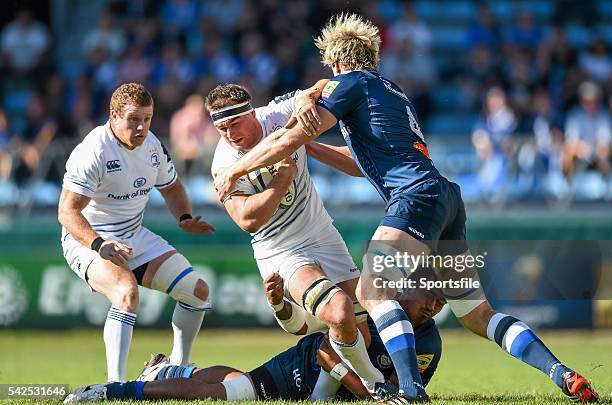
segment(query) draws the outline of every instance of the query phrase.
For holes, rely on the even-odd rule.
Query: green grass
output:
[[[443,331],[443,354],[440,366],[428,388],[429,393],[436,404],[531,404],[570,403],[547,377],[503,353],[495,344],[461,331]],[[51,332],[47,331],[18,331],[2,330],[0,334],[0,384],[67,384],[73,387],[105,381],[105,356],[101,330]],[[213,331],[204,329],[199,337],[192,360],[202,366],[223,364],[246,370],[252,369],[294,343],[297,339],[280,331],[229,330]],[[612,331],[592,332],[555,332],[541,333],[541,337],[559,358],[591,379],[601,395],[604,403],[612,403]],[[170,350],[171,335],[169,331],[145,331],[136,328],[130,356],[128,376],[136,376],[150,353]],[[35,401],[6,401],[6,402],[35,404]],[[166,404],[175,404],[181,401],[165,401]]]

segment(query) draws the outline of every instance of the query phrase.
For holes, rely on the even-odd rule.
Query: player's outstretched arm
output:
[[[359,177],[363,177],[363,174],[353,158],[347,146],[336,146],[324,144],[312,141],[305,144],[308,155],[321,162],[342,172],[351,176]]]
[[[239,160],[231,166],[218,173],[215,179],[215,188],[221,201],[224,201],[230,192],[233,184],[241,177],[254,170],[270,165],[274,164],[294,153],[300,147],[322,133],[333,127],[337,121],[335,117],[328,111],[321,107],[317,106],[316,109],[321,121],[321,125],[317,131],[314,137],[309,136],[300,124],[297,125],[290,129],[282,128],[274,132],[265,138],[250,151]]]
[[[267,223],[277,210],[289,187],[297,173],[297,166],[291,157],[287,157],[278,167],[278,172],[262,192],[249,195],[234,195],[226,199],[223,203],[229,215],[240,228],[249,233],[256,233],[263,225]]]
[[[159,190],[173,216],[179,221],[179,226],[186,232],[194,234],[203,234],[201,233],[211,234],[214,232],[215,228],[211,225],[201,220],[201,216],[192,217],[192,209],[190,201],[186,191],[179,178],[168,187]]]

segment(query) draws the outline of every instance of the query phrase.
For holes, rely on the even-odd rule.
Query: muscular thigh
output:
[[[105,260],[99,256],[94,259],[88,268],[86,275],[87,281],[93,290],[99,292],[108,297],[111,295],[118,285],[123,285],[127,283],[136,284],[136,280],[131,271],[127,268],[116,265],[109,261]]]
[[[310,287],[315,280],[324,276],[322,269],[316,264],[313,263],[304,265],[297,269],[292,275],[290,279],[285,281],[287,286],[287,290],[292,299],[297,303],[301,305],[303,296],[308,287]]]

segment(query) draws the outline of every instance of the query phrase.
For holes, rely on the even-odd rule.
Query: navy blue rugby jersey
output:
[[[398,86],[381,76],[375,71],[355,71],[335,76],[326,86],[318,103],[332,113],[339,122],[343,136],[356,162],[366,177],[376,188],[386,203],[393,200],[396,196],[430,179],[442,177],[429,157],[426,145],[411,102]]]

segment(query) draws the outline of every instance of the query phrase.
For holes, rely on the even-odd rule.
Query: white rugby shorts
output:
[[[160,256],[165,253],[174,249],[166,240],[142,226],[133,237],[124,240],[116,239],[134,249],[128,261],[128,267],[132,270]],[[86,271],[95,258],[99,256],[99,254],[75,240],[69,233],[62,240],[63,254],[70,268],[74,272],[82,279],[86,281]]]
[[[360,273],[351,256],[344,242],[335,227],[331,226],[330,232],[322,232],[325,236],[316,240],[312,244],[294,249],[287,249],[269,258],[261,259],[256,259],[262,280],[275,271],[283,277],[286,294],[292,277],[300,267],[310,264],[317,264],[332,283],[336,284],[359,277]]]

